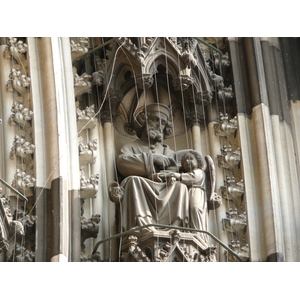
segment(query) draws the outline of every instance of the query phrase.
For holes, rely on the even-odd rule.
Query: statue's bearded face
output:
[[[151,140],[157,142],[162,142],[164,135],[164,130],[168,121],[166,116],[163,114],[158,113],[160,112],[154,112],[150,114],[147,119],[147,134],[150,139]]]

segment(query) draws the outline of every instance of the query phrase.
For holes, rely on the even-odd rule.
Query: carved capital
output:
[[[91,82],[92,76],[85,73],[79,76],[79,75],[75,73],[74,76],[74,85],[75,97],[79,96],[85,93],[89,93],[89,95],[92,91],[92,84]]]
[[[98,173],[97,175],[93,175],[89,178],[87,178],[83,176],[81,176],[80,183],[80,198],[84,199],[95,198],[98,191],[99,175]]]
[[[176,91],[177,90],[185,90],[189,88],[193,83],[193,78],[187,75],[178,75],[178,77],[173,80],[173,85]]]
[[[109,89],[108,92],[107,98],[108,96],[108,98],[105,104],[104,103],[104,108],[101,112],[101,122],[103,123],[110,122],[114,122],[114,121],[119,115],[119,108],[120,104],[123,99],[123,94],[120,90],[116,89]]]
[[[206,106],[207,104],[211,103],[213,96],[212,92],[206,91],[200,91],[202,92],[198,92],[195,94],[195,98],[191,99],[191,101],[196,103],[197,104]]]
[[[202,107],[198,105],[195,106],[197,107],[193,106],[192,105],[193,110],[186,111],[185,116],[186,114],[186,120],[187,126],[191,126],[203,124],[204,122],[204,116]]]
[[[145,90],[150,88],[153,84],[154,80],[151,74],[142,74],[136,77],[136,82],[139,89],[145,89]]]

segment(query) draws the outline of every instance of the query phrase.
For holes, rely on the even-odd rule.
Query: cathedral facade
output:
[[[170,37],[93,37],[63,38],[7,37],[0,40],[0,261],[21,262],[169,262],[173,261],[194,262],[300,262],[300,77],[299,38],[264,38],[254,37],[240,38]]]

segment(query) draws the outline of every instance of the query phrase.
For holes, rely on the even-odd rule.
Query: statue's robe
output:
[[[190,227],[192,228],[208,231],[208,211],[207,202],[206,179],[206,175],[204,171],[200,169],[196,169],[191,172],[183,173],[181,175],[181,182],[185,184],[189,187],[189,194],[190,216]],[[207,242],[208,236],[204,234],[199,233],[203,240]]]
[[[153,153],[166,155],[164,156],[175,158],[175,152],[171,150],[168,146],[159,144],[152,151],[149,147],[149,144],[141,140],[137,140],[133,142],[125,145],[121,149],[121,153],[118,158],[117,165],[119,172],[126,177],[121,184],[125,191],[120,207],[121,219],[121,225],[125,231],[135,227],[152,223],[188,227],[189,223],[189,198],[187,186],[177,180],[173,185],[167,186],[166,182],[158,182],[153,180],[155,175],[161,170],[156,169],[153,162]]]

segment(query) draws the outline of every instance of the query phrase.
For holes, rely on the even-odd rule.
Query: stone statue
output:
[[[120,173],[126,178],[122,181],[118,190],[120,197],[120,219],[122,230],[128,230],[135,227],[153,223],[158,224],[197,228],[207,230],[207,192],[205,187],[206,181],[205,173],[203,169],[207,165],[201,156],[201,164],[193,152],[186,150],[182,150],[179,156],[166,145],[162,143],[165,135],[170,133],[171,124],[168,120],[170,116],[170,112],[168,107],[158,103],[148,105],[145,109],[144,113],[140,114],[136,119],[138,125],[135,129],[139,139],[133,142],[127,144],[122,147],[117,162],[117,166]],[[184,156],[183,163],[183,170],[187,173],[179,174],[179,170],[178,157],[185,153],[190,153]],[[150,231],[155,231],[155,228],[148,228],[144,229]],[[193,169],[189,168],[191,163]]]
[[[189,190],[190,224],[190,228],[198,229],[208,231],[208,210],[218,208],[221,204],[221,198],[216,196],[213,192],[215,182],[214,167],[213,162],[209,156],[206,156],[206,162],[198,151],[189,150],[181,158],[181,173],[171,173],[168,177],[169,184],[173,185],[174,180],[178,180],[186,185]],[[199,233],[199,234],[206,243],[208,240],[208,235]]]

